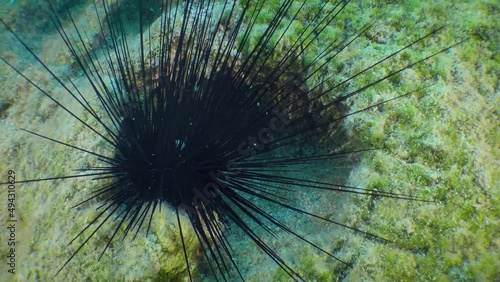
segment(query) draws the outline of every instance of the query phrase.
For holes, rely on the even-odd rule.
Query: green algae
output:
[[[499,73],[498,66],[498,21],[492,14],[499,9],[498,4],[466,1],[450,7],[445,3],[427,4],[414,1],[390,5],[392,22],[404,22],[399,12],[411,8],[413,16],[429,26],[447,23],[446,30],[428,48],[447,42],[453,37],[471,37],[448,53],[440,54],[437,59],[413,69],[417,75],[434,77],[435,85],[423,93],[397,101],[378,112],[371,111],[349,118],[345,124],[353,137],[370,146],[388,145],[387,149],[366,156],[351,176],[350,183],[358,186],[391,189],[407,193],[414,191],[412,195],[436,201],[432,203],[407,202],[384,199],[378,199],[372,210],[363,198],[356,201],[359,216],[365,220],[364,226],[394,241],[394,243],[365,247],[374,248],[361,258],[349,273],[348,280],[454,281],[458,280],[495,281],[500,275],[499,237],[500,231],[498,202],[500,195],[498,120],[498,110],[500,103],[497,81]],[[353,108],[363,107],[366,102],[360,99],[353,102]],[[388,93],[398,93],[398,87],[394,86]],[[477,37],[475,33],[482,33],[484,40]],[[409,81],[415,87],[420,86],[414,81]],[[404,34],[412,33],[412,29],[407,29]],[[367,272],[365,263],[371,263]]]
[[[327,70],[339,72],[334,81],[340,81],[374,63],[374,58],[381,58],[429,32],[433,28],[446,24],[444,29],[421,46],[404,51],[399,58],[352,82],[349,89],[357,89],[392,71],[425,57],[463,39],[468,39],[453,49],[370,88],[347,102],[354,111],[425,86],[431,86],[406,97],[346,119],[344,124],[351,138],[365,147],[387,148],[378,152],[366,154],[351,174],[349,184],[353,186],[410,194],[433,202],[411,202],[386,199],[369,199],[354,196],[351,208],[346,208],[351,214],[349,221],[353,225],[390,239],[394,243],[378,244],[365,240],[358,248],[359,257],[349,261],[353,266],[342,276],[350,281],[375,280],[427,281],[432,280],[448,281],[463,280],[492,281],[500,277],[500,248],[499,243],[500,231],[499,196],[500,178],[500,133],[499,122],[500,96],[498,89],[500,59],[498,47],[500,37],[497,17],[500,5],[494,1],[461,1],[457,3],[409,1],[402,2],[363,1],[352,3],[341,16],[343,21],[352,21],[358,28],[365,23],[378,19],[374,27],[329,65]],[[326,269],[309,264],[314,256],[306,254],[298,267],[306,279],[322,281]],[[310,50],[321,50],[323,42],[332,42],[343,26],[337,25],[323,35],[330,40],[317,42]],[[274,277],[278,281],[287,281],[288,277],[278,269]],[[355,233],[345,243],[345,249],[359,239]],[[322,1],[308,1],[309,7],[319,7]],[[302,63],[312,61],[307,53]],[[311,85],[320,81],[319,77],[310,80]],[[293,34],[305,25],[297,25],[298,29],[288,31]],[[277,50],[286,50],[288,39],[283,41],[284,48]],[[296,40],[296,35],[290,35],[291,41]],[[302,13],[297,20],[303,22]]]

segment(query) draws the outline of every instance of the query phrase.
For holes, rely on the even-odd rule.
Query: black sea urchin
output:
[[[76,237],[86,238],[59,269],[59,274],[106,223],[113,227],[101,256],[124,227],[123,238],[131,231],[135,238],[143,228],[148,233],[154,213],[163,205],[175,211],[188,276],[192,281],[195,262],[189,260],[181,220],[184,216],[189,220],[214,278],[224,280],[245,279],[234,257],[238,250],[232,247],[235,242],[226,234],[235,226],[294,280],[304,280],[303,274],[295,270],[263,236],[263,231],[275,236],[276,231],[281,231],[347,266],[346,261],[308,238],[308,234],[295,230],[272,214],[277,210],[299,214],[304,221],[308,218],[351,229],[372,238],[385,239],[333,220],[330,216],[309,212],[305,204],[292,196],[297,193],[340,192],[413,200],[421,200],[411,196],[348,186],[322,181],[307,173],[314,164],[338,165],[348,161],[363,150],[333,148],[311,153],[297,154],[297,146],[307,142],[317,142],[317,137],[339,128],[338,121],[359,112],[344,113],[341,108],[344,101],[445,50],[411,62],[354,90],[348,90],[347,85],[408,48],[435,34],[439,29],[434,30],[345,79],[337,80],[334,73],[325,73],[327,64],[371,27],[367,26],[350,36],[343,34],[304,60],[324,31],[338,20],[349,1],[323,1],[313,9],[304,1],[283,0],[274,11],[264,11],[265,1],[187,1],[136,2],[137,13],[128,23],[118,1],[94,1],[99,30],[92,38],[77,24],[70,13],[61,16],[50,3],[51,19],[74,60],[73,69],[80,71],[93,91],[94,97],[86,97],[71,80],[57,74],[2,20],[4,25],[86,113],[94,123],[76,114],[61,101],[2,57],[0,59],[85,127],[87,133],[105,141],[105,151],[101,153],[28,130],[31,134],[79,152],[85,157],[98,159],[99,165],[79,169],[79,174],[51,175],[45,178],[18,181],[23,183],[81,178],[95,179],[93,195],[77,206],[96,198],[102,205],[93,219]],[[291,42],[287,37],[299,19],[306,19]],[[365,110],[384,104],[385,100],[361,110]],[[268,26],[256,25],[263,17]],[[307,171],[298,175],[293,174],[298,169]]]

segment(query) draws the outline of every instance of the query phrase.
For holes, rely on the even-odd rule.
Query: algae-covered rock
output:
[[[351,116],[344,120],[344,125],[352,141],[364,148],[386,148],[364,155],[351,173],[347,185],[407,194],[426,200],[422,202],[357,196],[341,208],[348,224],[387,238],[392,242],[385,244],[364,239],[358,234],[339,236],[333,242],[342,246],[333,248],[340,257],[352,265],[346,269],[330,263],[326,268],[321,257],[315,267],[307,264],[314,255],[307,255],[303,260],[303,271],[308,279],[322,281],[326,277],[351,281],[427,281],[431,280],[450,281],[462,280],[493,281],[500,279],[500,162],[500,96],[499,92],[500,58],[498,54],[500,35],[498,13],[500,6],[496,1],[429,2],[411,1],[390,3],[378,1],[352,2],[339,19],[344,25],[334,25],[334,34],[342,30],[347,32],[376,21],[372,27],[329,64],[328,69],[335,73],[330,84],[338,83],[370,66],[413,41],[444,25],[443,30],[374,69],[348,83],[347,87],[322,98],[324,105],[339,95],[348,93],[456,43],[462,42],[453,48],[367,89],[345,101],[352,113],[403,94],[414,92],[410,95]],[[274,278],[280,281],[287,281],[287,275],[278,269]],[[329,40],[319,40],[314,48],[321,49]],[[319,7],[319,1],[308,1],[308,5]]]
[[[362,225],[393,241],[389,244],[368,244],[362,248],[360,257],[349,273],[348,280],[353,281],[367,280],[384,281],[402,280],[407,281],[494,281],[500,279],[500,205],[500,133],[499,120],[500,98],[498,87],[500,59],[498,52],[500,35],[495,14],[500,7],[498,3],[490,2],[465,1],[460,3],[437,2],[425,3],[415,1],[410,3],[390,4],[383,7],[387,14],[387,27],[396,38],[410,37],[420,34],[421,25],[430,27],[447,24],[443,32],[425,46],[424,53],[463,39],[467,40],[433,60],[419,66],[396,82],[389,81],[388,85],[352,102],[351,111],[364,107],[376,99],[385,99],[425,85],[433,85],[412,95],[383,106],[348,118],[345,123],[350,135],[368,146],[384,146],[388,149],[367,154],[350,176],[350,185],[408,193],[434,202],[410,202],[387,199],[369,199],[357,197],[353,211],[362,217]],[[408,20],[410,16],[415,25],[402,29],[400,24]],[[406,56],[419,58],[421,51],[410,51]]]

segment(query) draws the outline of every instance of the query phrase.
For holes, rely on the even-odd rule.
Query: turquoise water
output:
[[[373,78],[431,54],[464,38],[468,40],[446,52],[344,102],[350,113],[425,85],[433,85],[415,94],[349,117],[344,120],[341,127],[348,140],[364,148],[387,148],[362,155],[342,180],[335,179],[329,163],[323,163],[290,173],[298,177],[309,177],[317,181],[344,181],[351,186],[405,193],[436,201],[426,203],[328,193],[299,193],[293,198],[309,211],[376,234],[389,239],[392,243],[374,241],[334,225],[313,221],[286,211],[275,211],[275,216],[351,265],[347,267],[310,247],[282,231],[274,238],[261,233],[288,263],[307,280],[328,281],[339,279],[350,281],[494,281],[500,278],[499,237],[500,137],[499,120],[500,98],[498,87],[499,59],[498,3],[492,2],[429,3],[409,2],[387,4],[376,1],[351,2],[342,14],[342,21],[332,23],[303,59],[306,63],[314,53],[340,33],[359,29],[366,23],[377,20],[374,26],[327,67],[328,72],[311,77],[312,85],[330,72],[338,72],[337,80],[342,80],[374,63],[386,54],[393,52],[445,22],[444,31],[369,75],[351,82],[345,89],[357,89]],[[0,66],[0,125],[3,183],[9,169],[15,171],[20,180],[63,175],[77,168],[97,165],[96,161],[85,154],[37,137],[19,129],[28,130],[99,153],[106,153],[105,143],[97,138],[53,101],[2,62]],[[81,237],[71,247],[66,245],[93,219],[98,201],[71,210],[73,205],[85,199],[97,184],[90,179],[70,180],[16,184],[16,274],[10,274],[2,260],[2,281],[49,281],[82,241]],[[95,238],[54,279],[62,281],[107,281],[188,280],[175,214],[166,207],[155,219],[148,237],[142,231],[136,240],[115,240],[99,261],[99,256],[114,229],[110,227],[101,228]],[[81,71],[50,22],[47,11],[36,1],[5,1],[0,4],[0,15],[59,78],[70,80],[97,109],[99,104]],[[3,26],[0,30],[0,55],[60,103],[95,127],[99,125],[24,48]],[[239,231],[233,227],[226,232],[237,254],[236,258],[245,279],[252,281],[290,281],[289,277]],[[65,27],[71,27],[65,12],[70,11],[78,27],[85,32],[84,43],[101,53],[103,47],[93,5],[87,1],[58,1],[57,5]],[[185,221],[185,229],[196,280],[214,280],[201,257],[196,239]],[[338,135],[325,134],[321,142],[302,145],[305,152],[333,145]],[[130,26],[138,22],[133,13],[138,10],[128,1],[117,1],[127,12]],[[256,24],[265,27],[277,4],[268,0],[265,12]],[[11,253],[6,239],[10,232],[3,227],[0,249],[3,259]],[[277,56],[297,37],[297,33],[289,32]],[[137,47],[137,32],[132,29],[128,34],[132,48]],[[0,214],[3,226],[9,216],[6,201]],[[146,15],[151,22],[162,12],[153,8]],[[328,96],[320,101],[327,104],[333,97]],[[102,13],[102,0],[96,4]],[[332,118],[328,111],[322,118]]]

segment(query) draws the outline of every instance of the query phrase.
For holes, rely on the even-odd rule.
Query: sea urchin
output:
[[[324,30],[333,25],[350,1],[322,1],[313,8],[305,1],[283,0],[274,11],[266,11],[265,1],[197,1],[188,0],[153,3],[137,1],[137,32],[130,31],[118,1],[94,1],[99,30],[90,42],[83,28],[78,26],[69,12],[63,21],[49,1],[52,21],[73,58],[74,66],[87,80],[95,96],[86,98],[70,80],[54,73],[2,19],[3,24],[98,125],[93,126],[2,57],[0,59],[22,75],[25,79],[85,127],[88,134],[106,141],[105,153],[99,153],[31,131],[25,131],[98,160],[99,166],[80,168],[78,174],[59,175],[17,182],[22,183],[78,178],[92,178],[97,183],[92,195],[78,206],[95,199],[103,203],[93,219],[74,239],[91,230],[83,242],[59,269],[58,274],[106,223],[113,225],[114,232],[110,235],[101,257],[118,234],[121,227],[125,227],[123,237],[132,232],[136,238],[143,227],[148,233],[153,215],[162,205],[175,210],[188,276],[192,279],[193,262],[188,260],[180,219],[186,217],[192,226],[215,278],[229,281],[232,268],[240,279],[245,279],[233,257],[235,251],[226,234],[229,225],[237,227],[294,280],[305,279],[263,239],[256,227],[274,236],[276,230],[281,230],[323,253],[343,263],[348,264],[275,217],[272,211],[277,208],[350,229],[373,238],[384,239],[333,220],[328,216],[309,212],[301,203],[290,199],[292,193],[312,191],[343,192],[400,199],[421,200],[415,197],[330,183],[290,173],[317,163],[340,164],[364,150],[343,150],[327,149],[319,153],[293,154],[297,145],[338,128],[339,121],[358,112],[345,113],[339,110],[345,100],[358,94],[447,49],[413,62],[352,91],[346,90],[349,82],[363,76],[396,55],[439,31],[435,30],[345,79],[336,82],[335,73],[324,74],[328,65],[355,40],[369,29],[369,25],[349,37],[342,34],[307,60],[302,60],[320,38]],[[256,23],[263,18],[268,18],[265,28]],[[293,42],[286,38],[293,28],[295,36]],[[162,11],[155,21],[150,11]],[[386,100],[361,110],[366,110],[388,102]],[[92,106],[92,99],[98,100],[99,107]],[[296,26],[299,20],[305,18],[300,27]],[[132,39],[134,32],[140,38]]]

